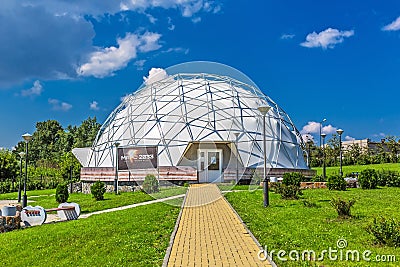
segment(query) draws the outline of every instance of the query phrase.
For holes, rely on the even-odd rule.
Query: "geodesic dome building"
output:
[[[308,169],[304,159],[304,145],[300,134],[287,114],[273,101],[267,96],[246,76],[238,71],[222,64],[203,62],[196,62],[176,66],[165,70],[161,70],[153,77],[149,77],[137,91],[125,97],[121,104],[111,113],[101,128],[91,148],[80,149],[73,151],[84,167],[116,167],[116,142],[122,147],[154,146],[158,148],[158,166],[186,166],[197,170],[199,182],[225,181],[224,175],[239,165],[241,169],[262,167],[264,162],[263,151],[263,118],[257,108],[261,106],[271,106],[266,116],[266,152],[268,169]]]

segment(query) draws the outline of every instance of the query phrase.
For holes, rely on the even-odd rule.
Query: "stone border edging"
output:
[[[221,190],[217,187],[220,191],[223,198],[236,215],[239,220],[243,226],[249,234],[253,240],[260,249],[264,249],[259,242],[248,228],[244,222],[236,211],[225,197]],[[266,255],[268,260],[272,267],[278,267],[274,261],[268,256],[270,255]]]
[[[174,229],[171,235],[168,247],[166,251],[166,254],[163,261],[162,267],[167,267],[169,260],[172,248],[176,235],[182,215],[188,192],[189,192],[189,188],[188,188],[184,197],[181,207],[180,212],[177,219]]]

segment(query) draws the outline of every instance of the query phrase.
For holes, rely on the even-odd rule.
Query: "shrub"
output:
[[[331,175],[333,176],[329,176],[327,180],[327,184],[326,184],[329,190],[334,190],[345,191],[346,189],[347,184],[343,177],[342,177],[339,175]]]
[[[351,200],[347,201],[340,198],[336,199],[332,199],[330,203],[332,207],[334,207],[336,210],[340,218],[346,218],[351,216],[351,207],[355,204],[355,200]]]
[[[361,171],[358,181],[362,189],[376,189],[378,184],[378,180],[376,172],[374,169],[366,169],[362,171]]]
[[[104,194],[106,191],[105,185],[104,182],[100,181],[96,181],[91,187],[91,192],[93,196],[96,200],[97,201],[104,200]]]
[[[294,172],[290,172],[292,173],[286,173],[283,175],[283,179],[282,183],[287,186],[289,186],[291,185],[300,187],[300,182],[305,180],[305,176],[300,173]]]
[[[306,207],[310,208],[317,207],[317,204],[313,202],[307,200],[303,200],[303,205]]]
[[[187,182],[186,182],[182,185],[185,187],[189,187],[189,183]]]
[[[66,183],[60,183],[57,187],[55,196],[56,200],[58,203],[62,203],[67,202],[69,197],[68,188],[68,184]]]
[[[314,182],[324,182],[327,180],[325,179],[324,179],[322,175],[315,175],[312,180]]]
[[[301,194],[302,196],[302,191],[301,191],[299,186],[293,185],[286,185],[282,183],[276,183],[276,185],[274,189],[275,192],[281,195],[282,199],[298,199]]]
[[[366,231],[374,236],[376,245],[377,244],[390,246],[399,247],[400,245],[400,222],[399,222],[392,218],[388,219],[381,217],[378,219],[374,217],[373,223],[366,228]]]
[[[398,172],[394,171],[385,171],[386,175],[386,185],[390,187],[400,187],[400,174]]]
[[[159,185],[158,181],[154,175],[147,175],[145,178],[145,179],[142,186],[144,191],[148,193],[154,193],[159,191]]]

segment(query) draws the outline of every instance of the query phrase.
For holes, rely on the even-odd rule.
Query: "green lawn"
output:
[[[399,171],[400,173],[400,163],[386,163],[384,164],[379,164],[361,165],[357,165],[343,166],[343,173],[344,175],[349,174],[353,172],[360,172],[363,170],[368,168],[378,170],[388,170]],[[336,167],[327,167],[326,169],[326,173],[328,176],[334,174],[339,174],[340,170],[339,166],[334,166]],[[318,175],[322,175],[323,170],[322,167],[316,167],[311,169],[316,170]]]
[[[110,193],[106,193],[103,201],[96,201],[91,194],[76,193],[70,194],[68,202],[74,202],[80,205],[82,213],[88,213],[101,210],[123,206],[129,205],[142,202],[183,194],[185,194],[187,187],[172,187],[170,188],[162,188],[160,192],[149,195],[141,191],[133,192],[124,192],[117,195]],[[55,199],[55,189],[48,190],[28,191],[27,193],[28,197],[28,201],[35,201],[33,202],[28,202],[28,205],[35,206],[43,206],[45,209],[58,207],[58,204]],[[17,193],[8,193],[6,194],[0,194],[0,199],[17,199]],[[171,204],[177,203],[172,201]]]
[[[2,265],[7,266],[161,266],[180,208],[162,203],[158,203],[126,210],[92,216],[86,219],[43,225],[1,234],[0,257]]]
[[[373,251],[371,258],[377,255],[395,255],[398,262],[400,261],[400,248],[382,247],[373,244],[373,237],[367,233],[365,229],[375,216],[382,215],[388,217],[394,217],[400,220],[400,188],[384,188],[373,190],[352,189],[342,192],[323,189],[304,190],[304,196],[299,200],[282,200],[279,195],[271,192],[270,197],[271,206],[263,209],[262,202],[262,191],[258,190],[253,192],[247,191],[227,193],[226,197],[261,244],[267,247],[269,251],[273,250],[277,251],[284,250],[288,253],[292,250],[297,250],[301,252],[305,250],[314,250],[317,254],[330,247],[335,250],[337,241],[342,238],[346,240],[348,244],[345,250],[358,250],[360,254],[366,250]],[[318,262],[318,265],[314,265],[308,262],[279,261],[275,255],[274,259],[279,266],[395,266],[399,266],[399,263],[390,263],[339,261],[332,262],[328,261]],[[353,218],[346,220],[337,219],[336,211],[330,205],[330,200],[339,196],[346,199],[355,199],[356,202],[352,210]],[[310,208],[303,206],[303,199],[313,202],[318,207]]]

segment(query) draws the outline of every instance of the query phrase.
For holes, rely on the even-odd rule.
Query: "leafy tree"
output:
[[[83,121],[82,124],[73,131],[74,139],[74,147],[87,147],[91,146],[101,126],[97,121],[96,117],[92,118],[89,117],[89,118]]]
[[[62,156],[60,161],[59,163],[60,173],[64,179],[64,180],[68,180],[71,179],[71,167],[72,169],[72,180],[74,181],[78,177],[79,177],[81,166],[79,162],[76,158],[72,153],[73,152],[67,152]]]
[[[17,176],[18,172],[18,161],[15,155],[11,151],[7,150],[0,149],[0,180],[12,179],[12,178]]]

